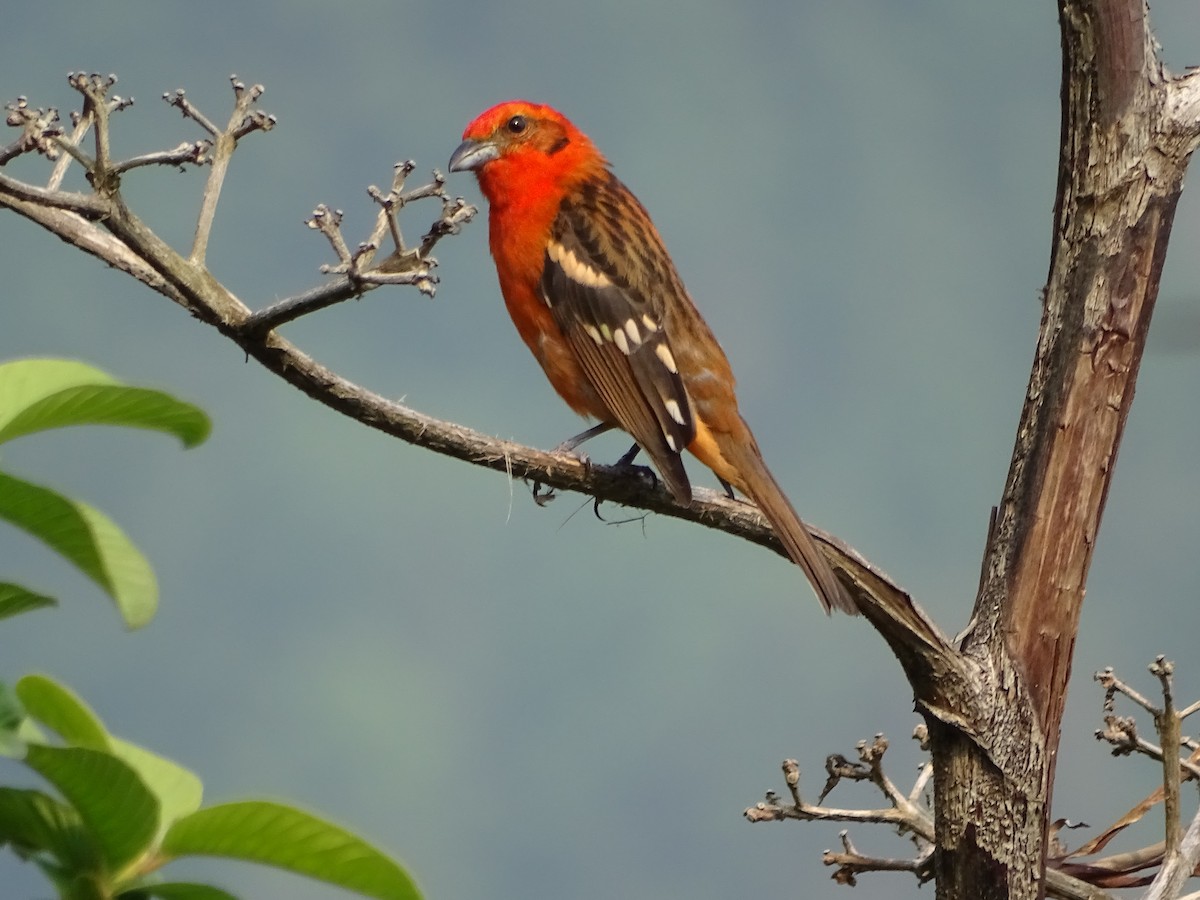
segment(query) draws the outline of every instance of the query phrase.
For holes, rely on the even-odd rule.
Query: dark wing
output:
[[[590,183],[562,203],[545,256],[541,284],[542,295],[590,382],[608,407],[616,424],[633,436],[653,460],[672,493],[681,502],[690,502],[691,488],[679,455],[695,436],[693,412],[663,325],[661,291],[683,290],[666,253],[641,205],[613,176],[604,181]]]

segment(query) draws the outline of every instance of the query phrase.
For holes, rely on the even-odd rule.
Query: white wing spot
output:
[[[599,332],[604,340],[612,342],[613,336],[611,330],[607,324],[603,323],[599,326]]]
[[[656,321],[647,314],[643,314],[642,319],[642,323],[649,333],[653,334],[659,330],[659,327]]]
[[[599,346],[603,344],[602,336],[595,326],[588,324],[583,326],[585,331],[592,340]]]
[[[633,319],[628,319],[625,324],[624,329],[633,345],[637,345],[641,343],[641,336],[637,324]]]
[[[628,356],[630,351],[629,344],[624,330],[618,329],[613,333],[612,338],[614,342],[624,355]]]
[[[686,423],[679,405],[675,399],[670,399],[665,402],[665,407],[672,419],[682,426]]]
[[[660,343],[655,347],[655,352],[662,363],[671,373],[676,374],[678,372],[675,360],[669,347],[664,343]]]
[[[677,446],[676,441],[673,435],[669,434],[665,436],[667,444],[672,451],[678,453],[679,449]]]
[[[542,293],[542,298],[546,305],[546,306],[551,308],[553,307],[553,303],[548,293],[543,288]]]
[[[605,288],[611,286],[611,281],[601,272],[576,257],[574,252],[564,247],[556,241],[552,241],[548,246],[547,253],[552,261],[557,263],[568,277],[585,286],[595,288]]]

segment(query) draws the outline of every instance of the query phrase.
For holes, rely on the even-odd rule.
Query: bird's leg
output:
[[[722,478],[718,477],[719,482],[723,488],[727,496],[732,500],[737,499],[735,495],[734,490],[731,484]]]
[[[600,423],[558,444],[550,453],[557,454],[571,454],[581,445],[592,438],[611,430],[615,426],[608,423]],[[543,486],[540,482],[534,481],[532,490],[533,500],[540,506],[544,506],[555,498],[554,489],[543,490]],[[590,467],[590,460],[585,453],[581,453],[577,456],[583,464]]]
[[[564,441],[555,447],[551,452],[556,453],[570,453],[587,441],[608,431],[615,427],[612,423],[600,423]]]
[[[557,453],[571,453],[582,444],[592,438],[612,430],[616,425],[602,422],[559,444],[552,452]],[[640,445],[635,442],[626,453],[621,456],[614,464],[615,468],[627,467],[647,474],[655,486],[658,481],[657,476],[651,468],[642,466],[636,466],[632,463],[641,450]],[[586,466],[591,464],[586,454],[578,454]],[[599,515],[597,503],[597,516]]]
[[[635,442],[630,449],[616,461],[615,466],[619,467],[624,466],[630,466],[642,448]]]
[[[629,450],[618,459],[614,464],[614,468],[627,468],[633,471],[640,476],[649,478],[652,487],[657,487],[659,482],[658,477],[654,470],[648,466],[643,466],[635,465],[633,461],[642,449],[639,444],[634,443]]]
[[[628,468],[640,476],[644,475],[649,479],[652,486],[656,487],[658,483],[658,476],[651,467],[634,465],[633,461],[642,449],[640,445],[635,442],[626,453],[621,456],[614,464],[614,468]],[[600,513],[601,498],[596,497],[593,506],[594,516],[607,524],[623,524],[635,519],[628,519],[617,522],[607,522]],[[638,517],[639,521],[643,517]]]

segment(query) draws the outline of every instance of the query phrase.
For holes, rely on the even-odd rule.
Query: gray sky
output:
[[[112,515],[151,557],[162,583],[162,611],[145,631],[130,636],[93,586],[21,535],[0,531],[1,577],[58,594],[64,606],[0,628],[0,679],[43,670],[74,685],[117,732],[195,768],[211,802],[250,796],[284,797],[346,823],[406,861],[429,898],[840,896],[819,856],[838,839],[833,825],[746,825],[740,811],[782,784],[778,761],[796,756],[815,794],[824,757],[882,730],[892,739],[891,774],[902,783],[916,767],[910,692],[882,643],[862,621],[824,620],[798,571],[760,549],[669,520],[604,526],[570,494],[539,510],[521,484],[413,449],[338,417],[262,371],[177,307],[10,216],[0,216],[5,293],[0,356],[77,356],[131,381],[169,389],[212,413],[214,437],[187,454],[163,437],[93,429],[37,436],[6,447],[4,467],[86,499]],[[398,158],[443,168],[467,121],[498,100],[520,97],[556,104],[590,134],[648,208],[739,375],[741,404],[773,469],[804,517],[844,538],[903,583],[951,634],[966,623],[991,505],[999,499],[1032,353],[1048,256],[1058,132],[1059,37],[1052,3],[515,3],[503,4],[245,4],[223,15],[216,6],[19,4],[7,12],[0,95],[71,109],[67,70],[115,71],[137,104],[114,123],[119,154],[171,146],[200,135],[157,97],[180,86],[215,120],[229,115],[228,73],[263,84],[277,130],[245,141],[235,157],[209,258],[217,276],[254,308],[317,283],[328,248],[301,224],[317,202],[344,209],[351,243],[369,230],[368,184],[386,184]],[[1200,214],[1187,194],[1178,214],[1156,320],[1093,568],[1065,733],[1055,813],[1101,825],[1154,786],[1151,764],[1113,761],[1091,738],[1101,703],[1089,673],[1110,663],[1151,690],[1143,665],[1161,651],[1179,660],[1180,696],[1200,694],[1195,659],[1200,365]],[[307,352],[367,387],[477,429],[549,448],[583,425],[551,392],[504,315],[481,220],[439,248],[441,286],[433,302],[407,290],[379,291],[287,328]],[[124,182],[132,207],[177,246],[189,239],[201,175],[140,171]],[[179,867],[248,896],[332,897],[334,890],[242,865]],[[1163,0],[1153,14],[1170,65],[1200,62],[1200,16],[1193,2]],[[864,876],[857,898],[925,896],[903,876]],[[881,829],[853,828],[860,849],[895,856],[908,848]],[[46,893],[26,866],[0,855],[0,882]],[[614,436],[589,446],[593,459],[614,460],[628,443]],[[415,206],[403,221],[418,236],[435,210]],[[473,179],[455,175],[451,189],[481,204]],[[847,787],[838,803],[874,805],[878,798]]]

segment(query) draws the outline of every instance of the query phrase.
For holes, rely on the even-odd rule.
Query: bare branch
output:
[[[1116,676],[1111,666],[1094,674],[1094,679],[1104,687],[1104,728],[1094,732],[1096,738],[1111,744],[1113,755],[1127,755],[1137,752],[1164,763],[1164,788],[1170,793],[1173,779],[1175,800],[1171,807],[1178,810],[1179,777],[1183,776],[1188,780],[1200,777],[1200,767],[1194,758],[1178,758],[1176,750],[1166,755],[1163,748],[1182,747],[1185,741],[1180,735],[1181,714],[1175,712],[1171,678],[1174,664],[1160,655],[1148,668],[1160,681],[1164,696],[1164,706],[1160,708]],[[1152,715],[1162,742],[1161,746],[1146,740],[1139,735],[1136,720],[1131,717],[1115,715],[1115,697],[1119,694],[1124,695]],[[1177,760],[1178,765],[1167,765],[1163,760],[1170,760],[1173,755]]]
[[[1198,811],[1180,842],[1174,853],[1168,853],[1161,869],[1145,896],[1145,900],[1169,900],[1176,897],[1187,879],[1198,873],[1197,869],[1200,864],[1200,811]]]
[[[1195,749],[1187,759],[1178,758],[1178,750],[1164,753],[1164,748],[1177,748],[1189,743],[1179,735],[1180,714],[1176,712],[1173,691],[1173,664],[1160,655],[1148,668],[1159,681],[1164,700],[1161,709],[1116,676],[1110,667],[1096,673],[1095,678],[1105,689],[1103,706],[1105,727],[1096,732],[1096,737],[1113,745],[1113,755],[1143,754],[1159,761],[1163,767],[1163,784],[1094,838],[1076,850],[1049,860],[1054,868],[1097,885],[1112,887],[1127,887],[1159,884],[1165,878],[1175,879],[1177,871],[1195,872],[1198,851],[1180,831],[1180,781],[1200,778],[1200,749]],[[1166,839],[1142,848],[1090,861],[1081,860],[1099,852],[1118,834],[1139,821],[1159,803],[1163,804]],[[1118,716],[1115,711],[1116,695],[1125,695],[1138,706],[1151,713],[1163,746],[1146,741],[1138,735],[1136,721],[1131,717]],[[1174,881],[1175,888],[1155,896],[1173,896],[1180,884]],[[1158,867],[1158,874],[1145,874],[1145,870]],[[1194,821],[1189,834],[1199,828]]]
[[[339,280],[278,302],[251,315],[242,326],[246,336],[260,335],[303,316],[350,298],[360,296],[375,286],[386,284],[410,284],[429,296],[435,292],[437,279],[431,271],[437,262],[429,254],[436,242],[446,235],[456,234],[478,211],[461,198],[450,199],[444,192],[444,179],[435,170],[433,182],[408,192],[403,192],[405,180],[415,168],[415,163],[410,160],[395,164],[392,187],[386,194],[372,184],[367,192],[380,208],[373,233],[352,252],[348,246],[341,231],[343,212],[319,205],[306,224],[326,237],[339,261],[336,265],[322,266],[321,272],[345,276]],[[397,217],[400,210],[409,203],[431,197],[442,199],[442,212],[416,250],[406,247]],[[385,232],[390,232],[395,246],[395,251],[372,268],[375,253]]]
[[[932,816],[928,808],[915,800],[922,792],[916,787],[907,795],[898,790],[882,770],[882,759],[889,744],[881,733],[871,741],[860,741],[856,747],[860,763],[851,763],[838,753],[827,757],[825,767],[828,778],[816,803],[808,803],[803,799],[800,789],[800,769],[796,759],[785,760],[782,765],[785,780],[792,798],[791,806],[780,804],[775,793],[768,793],[764,801],[744,811],[745,817],[751,821],[780,821],[786,819],[883,823],[897,827],[902,832],[911,833],[921,846],[933,840],[934,829]],[[875,785],[890,803],[891,807],[865,810],[837,808],[822,805],[823,800],[841,780],[868,781]],[[927,777],[923,768],[917,784],[922,786]]]
[[[344,215],[340,209],[331,210],[323,204],[319,204],[305,224],[310,228],[317,231],[326,237],[340,262],[338,266],[322,266],[322,272],[327,273],[347,274],[355,270],[358,254],[351,253],[341,232],[341,225]],[[365,253],[367,245],[360,245],[359,254]]]
[[[800,791],[800,771],[796,760],[785,760],[782,768],[793,802],[787,805],[773,792],[768,792],[764,800],[745,810],[744,817],[751,822],[795,820],[804,821],[832,821],[887,824],[911,835],[917,849],[914,858],[886,858],[863,855],[851,844],[847,832],[840,832],[843,852],[826,851],[823,857],[824,864],[838,867],[833,878],[841,883],[853,885],[857,874],[868,871],[911,871],[923,882],[932,876],[931,863],[934,846],[934,824],[931,810],[919,802],[932,771],[932,764],[922,766],[914,787],[907,795],[902,795],[882,773],[881,757],[886,750],[886,741],[878,734],[874,740],[857,744],[861,764],[852,763],[837,754],[827,758],[826,770],[831,779],[868,780],[875,784],[893,805],[889,808],[863,810],[829,807],[804,801]],[[1106,892],[1064,871],[1049,869],[1045,875],[1048,895],[1065,900],[1112,900]],[[832,786],[827,782],[822,797],[827,795]],[[921,740],[922,727],[913,736]]]
[[[70,136],[61,136],[58,140],[60,147],[78,147],[94,123],[94,119],[90,113],[78,112],[72,112],[73,130]],[[68,153],[63,153],[57,161],[46,186],[48,190],[56,190],[60,187],[71,162],[76,159],[75,155]]]
[[[94,194],[89,194],[52,190],[31,185],[0,173],[0,204],[6,205],[9,199],[25,201],[50,209],[58,209],[73,212],[88,218],[101,218],[109,213],[111,207],[108,201]]]
[[[1112,667],[1108,667],[1095,673],[1093,678],[1105,688],[1104,709],[1111,712],[1115,707],[1115,697],[1118,693],[1123,694],[1152,715],[1157,716],[1161,711],[1147,698],[1142,695],[1129,685],[1117,678]]]
[[[931,859],[934,848],[932,844],[927,845],[918,856],[912,859],[884,858],[865,856],[856,849],[850,840],[847,831],[843,830],[838,834],[844,848],[840,853],[829,850],[825,851],[822,858],[824,865],[838,867],[832,877],[835,882],[849,886],[856,886],[858,874],[871,871],[911,872],[917,877],[918,883],[924,884],[933,878]]]
[[[137,156],[112,165],[113,174],[119,174],[138,167],[151,165],[182,166],[186,164],[203,165],[208,163],[212,145],[210,141],[203,140],[194,142],[181,144],[172,150],[154,152]]]
[[[43,109],[30,109],[26,96],[20,96],[15,102],[6,105],[7,114],[6,125],[21,128],[21,135],[8,145],[0,149],[0,165],[4,165],[12,159],[27,152],[35,151],[53,159],[57,157],[60,148],[55,140],[62,132],[58,112],[55,108]]]
[[[219,136],[219,129],[197,108],[186,98],[186,93],[182,88],[172,92],[165,92],[161,98],[170,105],[180,110],[183,116],[196,122],[214,139]]]
[[[218,131],[189,103],[184,100],[182,90],[167,101],[179,107],[188,116],[195,119],[213,135],[211,169],[203,194],[192,249],[188,259],[194,264],[203,264],[205,257],[218,202],[230,161],[239,139],[254,131],[267,131],[274,127],[275,118],[253,108],[264,91],[262,84],[247,88],[234,74],[230,78],[235,98],[234,110],[224,131]]]
[[[7,195],[0,191],[0,206],[6,207],[42,226],[62,239],[106,263],[133,276],[144,284],[186,308],[187,299],[175,290],[162,276],[115,237],[76,213]]]
[[[346,276],[297,295],[282,300],[256,312],[247,318],[242,328],[247,338],[260,336],[293,320],[363,294],[370,286],[356,285]]]
[[[1177,749],[1180,745],[1181,723],[1176,712],[1173,691],[1173,663],[1160,654],[1149,667],[1149,671],[1159,679],[1163,700],[1163,708],[1154,716],[1155,726],[1159,734],[1163,750],[1162,756],[1163,770],[1166,865],[1171,866],[1175,864],[1182,835],[1180,804],[1180,764],[1177,760]]]
[[[111,173],[111,147],[109,129],[109,114],[128,108],[134,102],[117,96],[108,97],[109,90],[117,83],[117,75],[101,76],[95,73],[90,74],[73,72],[68,74],[68,84],[82,95],[84,102],[82,118],[91,118],[95,158],[89,161],[84,153],[72,144],[64,144],[63,149],[74,156],[86,170],[93,188],[101,197],[108,197],[115,193],[118,186],[117,179]]]
[[[367,191],[370,197],[380,208],[375,227],[367,242],[375,248],[379,247],[385,231],[390,231],[394,246],[398,253],[406,246],[398,220],[398,209],[410,200],[417,198],[412,195],[422,191],[418,189],[406,197],[403,191],[407,178],[416,168],[416,163],[410,159],[395,163],[393,170],[393,181],[387,194],[374,185],[369,185]],[[441,183],[426,186],[435,189],[430,195],[436,195],[441,189]]]

